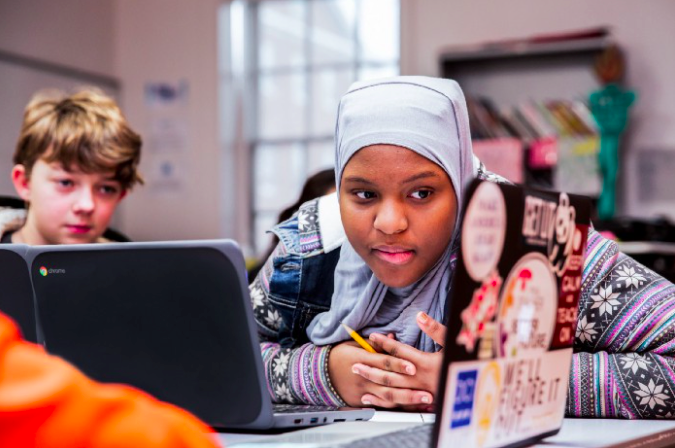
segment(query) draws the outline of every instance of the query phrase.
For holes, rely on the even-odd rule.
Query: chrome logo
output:
[[[40,267],[39,271],[42,276],[47,276],[48,272],[47,268],[43,266],[44,267]]]

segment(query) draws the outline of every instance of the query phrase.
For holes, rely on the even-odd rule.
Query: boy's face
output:
[[[435,263],[444,252],[452,237],[457,211],[456,196],[450,180],[445,171],[436,164],[412,151],[401,147],[386,145],[373,145],[360,150],[349,161],[344,169],[340,189],[340,208],[342,220],[349,241],[381,282],[390,287],[401,287],[410,285],[422,277]]]
[[[125,194],[119,182],[113,179],[113,172],[91,173],[84,173],[80,171],[67,171],[60,163],[49,163],[39,159],[33,166],[30,177],[26,176],[25,167],[16,164],[12,173],[14,184],[19,194],[29,205],[26,223],[20,231],[23,240],[30,245],[45,244],[74,244],[95,242],[105,231],[116,207]]]

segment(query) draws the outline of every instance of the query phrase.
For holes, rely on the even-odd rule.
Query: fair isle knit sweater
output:
[[[576,417],[675,418],[675,286],[660,276],[619,251],[617,245],[591,230],[589,234],[571,371],[569,377],[567,415]],[[327,370],[327,361],[331,347],[308,344],[292,349],[281,348],[276,341],[281,317],[268,298],[273,256],[283,255],[286,251],[281,242],[250,287],[252,301],[262,342],[261,348],[270,394],[275,402],[298,403],[321,405],[343,405],[342,400],[332,387]],[[318,216],[304,216],[301,222],[318,222]],[[317,207],[306,207],[301,212],[317,213]]]

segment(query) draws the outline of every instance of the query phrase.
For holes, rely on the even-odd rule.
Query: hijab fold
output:
[[[400,146],[411,150],[439,165],[448,174],[457,197],[457,204],[461,207],[465,185],[475,176],[477,167],[472,154],[467,110],[463,93],[456,82],[446,79],[419,77],[396,77],[386,79],[354,83],[342,98],[338,110],[335,140],[335,170],[338,195],[344,168],[352,156],[363,147],[379,144]],[[442,323],[452,274],[451,257],[459,231],[460,218],[458,214],[452,239],[443,254],[430,270],[414,283],[403,288],[390,288],[381,283],[347,240],[341,246],[340,258],[334,274],[334,289],[330,310],[316,316],[307,328],[308,338],[316,345],[332,344],[350,339],[339,323],[343,322],[366,336],[372,333],[394,333],[397,340],[428,352],[434,351],[439,347],[417,327],[415,316],[421,310]]]

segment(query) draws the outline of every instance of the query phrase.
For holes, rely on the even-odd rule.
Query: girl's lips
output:
[[[414,252],[411,250],[402,250],[396,249],[395,251],[391,250],[383,249],[373,249],[373,252],[376,257],[386,262],[397,265],[401,265],[405,264],[410,261],[412,257]]]

